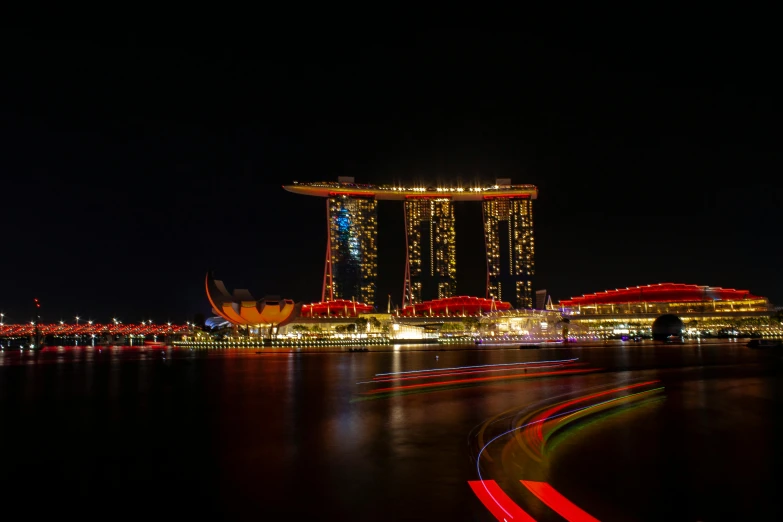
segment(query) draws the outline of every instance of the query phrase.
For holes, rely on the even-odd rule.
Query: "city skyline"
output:
[[[301,7],[290,17],[266,8],[252,26],[178,23],[109,28],[106,21],[4,28],[0,35],[0,353],[0,444],[5,447],[0,486],[22,517],[55,518],[74,511],[81,520],[208,519],[230,522],[313,519],[350,521],[778,520],[783,320],[780,225],[783,159],[780,151],[779,30],[765,13],[703,10],[691,20],[680,12],[663,22],[615,9],[590,18],[503,16],[513,24],[439,26],[384,24],[387,17],[319,17],[308,25]]]
[[[2,158],[4,231],[0,312],[27,321],[36,296],[47,319],[147,320],[183,322],[210,310],[199,285],[205,271],[211,269],[233,286],[308,302],[321,298],[326,237],[323,208],[279,189],[288,181],[313,182],[347,176],[372,184],[462,182],[466,186],[505,177],[533,184],[542,192],[535,204],[535,285],[557,300],[605,289],[670,281],[746,289],[783,304],[783,286],[775,267],[783,252],[774,232],[781,187],[773,92],[763,35],[737,42],[715,41],[704,51],[698,38],[675,34],[666,42],[633,34],[621,50],[598,36],[479,31],[474,39],[449,29],[396,35],[382,32],[364,39],[365,47],[353,54],[351,39],[310,35],[266,62],[257,55],[260,43],[239,36],[196,42],[195,35],[55,33],[28,29],[7,31],[2,35],[9,81],[3,83]],[[378,236],[399,239],[378,251],[378,274],[376,302],[401,299],[404,259],[403,211],[378,205]],[[466,237],[482,237],[481,209],[455,201],[458,274],[480,274],[479,279],[457,275],[458,294],[480,295],[486,286],[484,249],[459,248]],[[202,52],[206,43],[219,51]]]

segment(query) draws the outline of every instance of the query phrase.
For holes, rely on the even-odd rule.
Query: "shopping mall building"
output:
[[[749,291],[687,284],[661,283],[652,285],[630,287],[594,293],[559,301],[559,310],[573,327],[584,332],[588,331],[606,337],[614,337],[624,335],[649,335],[654,321],[663,314],[672,314],[680,318],[684,324],[684,334],[691,336],[720,335],[732,336],[747,333],[762,335],[781,335],[783,331],[775,317],[776,313],[767,298],[752,295]]]

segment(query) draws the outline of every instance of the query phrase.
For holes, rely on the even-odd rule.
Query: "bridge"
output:
[[[94,323],[73,324],[45,323],[39,324],[28,323],[24,324],[8,324],[0,326],[0,337],[24,337],[37,335],[46,336],[60,336],[64,337],[120,335],[127,336],[143,336],[148,335],[161,336],[192,333],[192,325],[158,324],[135,324],[113,323],[106,324]]]

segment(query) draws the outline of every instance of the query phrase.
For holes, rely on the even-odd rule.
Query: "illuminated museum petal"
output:
[[[249,325],[253,326],[268,325],[283,326],[298,316],[302,305],[298,304],[292,300],[275,297],[267,297],[257,301],[247,289],[235,289],[232,297],[221,280],[215,280],[209,272],[205,280],[205,287],[208,299],[214,310],[219,316],[235,325]]]

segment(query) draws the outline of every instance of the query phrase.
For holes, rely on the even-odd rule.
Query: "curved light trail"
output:
[[[474,436],[478,442],[478,447],[482,447],[483,445],[485,431],[493,424],[506,420],[513,417],[517,417],[520,412],[519,407],[515,408],[512,408],[500,413],[477,426],[470,432],[472,432],[478,429],[478,433]],[[573,392],[567,392],[552,397],[548,400],[554,400],[573,396]],[[601,390],[606,388],[606,385],[595,385],[597,386],[586,387],[583,391]],[[491,455],[487,454],[484,458],[492,463],[493,460]],[[525,418],[528,418],[534,414],[538,410],[534,410],[527,414]]]
[[[523,431],[529,447],[534,451],[536,460],[540,460],[543,453],[544,436],[543,432],[544,424],[549,419],[554,418],[555,414],[570,406],[600,397],[649,385],[660,382],[656,380],[651,380],[627,386],[615,388],[595,393],[582,397],[562,402],[533,416],[534,423],[530,423],[531,428]],[[598,404],[607,404],[611,402],[631,396],[629,395],[600,403]],[[591,408],[599,405],[589,406]]]
[[[513,501],[492,479],[485,481],[469,481],[468,484],[482,503],[498,520],[508,522],[509,518],[513,520],[525,522],[536,522],[533,518]]]
[[[484,479],[481,473],[481,457],[485,450],[495,441],[510,434],[519,432],[532,427],[536,434],[542,431],[543,423],[556,419],[567,417],[630,397],[644,394],[662,389],[658,388],[611,399],[563,411],[564,409],[593,398],[602,397],[614,393],[660,382],[653,380],[621,387],[618,387],[560,403],[547,409],[542,413],[535,412],[527,417],[529,421],[505,431],[494,437],[481,447],[476,457],[476,469],[479,479],[470,485],[474,492],[481,491],[477,495],[498,520],[514,520],[514,510],[506,499],[507,495],[490,485],[497,484],[493,481]],[[529,481],[530,485],[521,482],[528,488],[536,488],[530,491],[552,509],[569,521],[596,521],[597,519],[588,514],[569,501],[552,487],[545,483]],[[489,507],[488,502],[494,507]],[[541,435],[541,441],[545,440]]]

